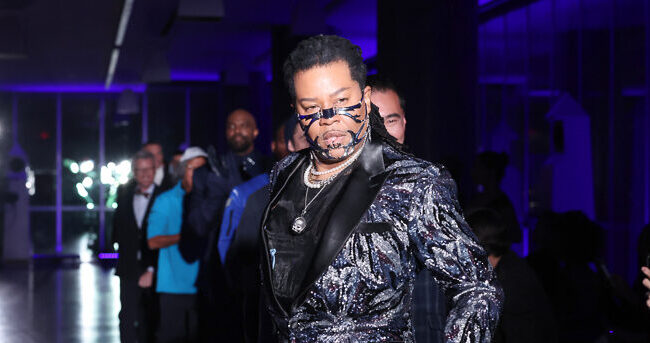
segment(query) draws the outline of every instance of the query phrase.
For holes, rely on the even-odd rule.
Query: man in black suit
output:
[[[118,189],[118,207],[114,214],[113,227],[113,242],[118,244],[119,256],[116,269],[116,275],[120,277],[120,292],[121,310],[119,314],[121,342],[152,342],[155,330],[156,302],[153,284],[155,267],[157,263],[157,254],[148,248],[146,228],[148,214],[155,197],[162,191],[154,184],[155,166],[155,157],[150,153],[143,150],[135,155],[132,161],[132,167],[134,179]]]

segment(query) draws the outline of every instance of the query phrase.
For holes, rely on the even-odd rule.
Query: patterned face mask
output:
[[[328,160],[341,160],[347,158],[354,150],[357,145],[363,141],[369,134],[370,130],[369,126],[367,108],[364,119],[360,114],[353,114],[362,107],[364,97],[363,92],[361,98],[358,104],[346,107],[334,107],[327,109],[318,108],[316,112],[304,115],[296,114],[306,138],[311,147],[312,151],[318,155],[321,159]],[[324,148],[318,145],[318,137],[314,140],[308,135],[308,131],[313,124],[322,118],[329,119],[336,115],[340,115],[348,117],[357,123],[362,123],[359,129],[355,132],[351,130],[346,131],[351,135],[350,142],[343,146],[328,146]],[[335,157],[331,155],[331,151],[339,148],[343,149],[343,155],[339,157]],[[365,126],[367,128],[366,132],[362,135],[361,134]],[[307,125],[302,121],[308,121]]]

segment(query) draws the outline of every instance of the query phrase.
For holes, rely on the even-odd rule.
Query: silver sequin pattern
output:
[[[360,222],[390,223],[392,230],[368,233],[354,232],[332,263],[310,290],[305,302],[287,317],[290,342],[415,342],[411,320],[412,293],[417,272],[422,268],[429,269],[447,298],[449,312],[445,327],[445,342],[489,342],[498,320],[503,294],[485,254],[463,218],[456,194],[456,186],[449,173],[441,166],[411,157],[384,145],[384,160],[391,161],[385,168],[392,172]],[[279,170],[289,165],[295,159],[293,155],[277,164],[272,174],[272,183],[276,178]]]

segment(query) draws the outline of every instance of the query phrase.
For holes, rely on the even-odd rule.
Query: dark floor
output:
[[[73,343],[78,342],[91,343],[95,342],[108,343],[119,342],[118,315],[120,307],[119,296],[119,279],[113,274],[113,270],[104,268],[94,263],[33,263],[27,264],[6,264],[0,267],[0,341],[4,343]]]

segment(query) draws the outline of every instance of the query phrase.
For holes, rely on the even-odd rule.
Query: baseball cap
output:
[[[180,162],[182,163],[190,160],[197,157],[203,157],[207,158],[209,156],[208,155],[204,150],[199,147],[193,146],[194,147],[189,147],[186,149],[181,157]]]

